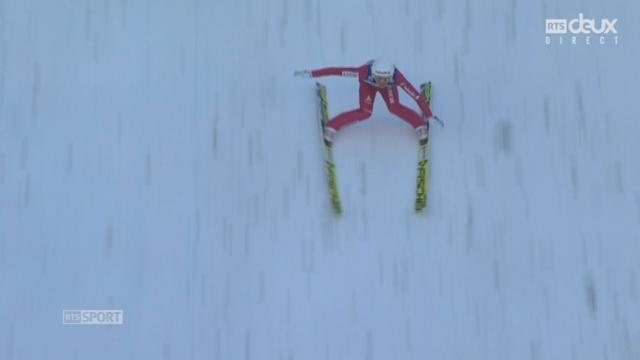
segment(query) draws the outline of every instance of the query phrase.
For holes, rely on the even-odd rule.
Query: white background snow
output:
[[[627,0],[449,1],[193,0],[0,0],[0,359],[306,359],[640,359],[640,131],[638,106],[640,49],[639,2]],[[379,97],[371,119],[343,129],[336,138],[335,153],[344,208],[341,219],[331,216],[322,166],[314,81],[292,77],[293,70],[338,65],[358,65],[378,56],[391,58],[416,86],[427,79],[434,81],[433,111],[446,121],[446,128],[432,128],[432,163],[427,213],[413,213],[417,141],[411,128],[389,113]],[[576,18],[581,11],[588,18],[617,18],[618,44],[544,45],[544,18]],[[62,309],[123,309],[125,324],[121,326],[62,325]],[[357,106],[357,83],[351,78],[325,78],[331,115]]]

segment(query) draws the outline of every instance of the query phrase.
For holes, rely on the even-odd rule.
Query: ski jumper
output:
[[[395,69],[392,78],[385,87],[381,87],[376,84],[371,73],[371,61],[359,67],[332,67],[315,70],[311,72],[311,77],[332,76],[357,77],[359,82],[359,108],[339,114],[330,120],[327,124],[328,127],[338,130],[346,125],[369,118],[371,115],[376,94],[379,92],[384,100],[389,111],[393,114],[401,118],[415,128],[424,125],[424,120],[413,110],[401,104],[399,100],[398,87],[402,88],[409,96],[415,100],[426,118],[432,116],[429,105],[412,85],[407,80],[399,70]]]

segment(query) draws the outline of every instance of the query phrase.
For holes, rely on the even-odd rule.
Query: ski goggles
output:
[[[374,74],[373,79],[377,85],[385,86],[386,85],[391,81],[391,77],[389,76],[383,76],[375,75]]]

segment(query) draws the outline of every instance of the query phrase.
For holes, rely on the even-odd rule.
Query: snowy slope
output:
[[[244,1],[0,0],[0,359],[567,359],[640,359],[640,187],[638,106],[640,49],[639,3],[631,1],[399,1]],[[431,180],[427,214],[413,214],[416,142],[412,129],[388,113],[379,97],[372,118],[342,130],[335,143],[338,174],[345,212],[341,219],[331,217],[322,170],[313,81],[292,77],[292,70],[336,65],[358,65],[377,55],[391,58],[415,85],[430,78],[434,84],[433,109],[448,125],[432,131]],[[546,46],[544,42],[544,18],[576,17],[579,11],[590,17],[618,18],[619,44]],[[61,325],[62,309],[124,309],[125,325],[109,327]],[[353,79],[326,78],[332,115],[356,106],[357,86]]]

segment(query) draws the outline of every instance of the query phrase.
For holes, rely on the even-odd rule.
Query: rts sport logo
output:
[[[582,44],[587,45],[604,45],[609,44],[618,45],[619,40],[618,33],[616,28],[617,18],[612,20],[604,18],[600,19],[585,19],[583,13],[579,13],[578,18],[570,19],[546,19],[545,24],[545,44],[548,45],[556,44],[561,45],[568,43],[572,45]]]
[[[67,325],[71,324],[80,325],[123,325],[123,310],[63,310],[63,324]]]

